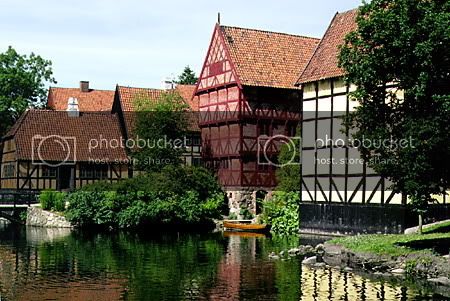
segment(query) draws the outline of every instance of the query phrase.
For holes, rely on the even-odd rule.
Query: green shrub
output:
[[[66,193],[52,190],[43,190],[40,194],[39,198],[41,207],[42,209],[47,210],[61,211],[61,212],[65,210],[65,203],[67,195]]]
[[[169,191],[163,192],[141,191],[142,186],[137,185],[135,186],[131,185],[129,190],[124,190],[125,186],[116,187],[118,191],[80,191],[72,193],[69,197],[69,207],[66,213],[66,217],[74,224],[80,226],[85,226],[96,225],[109,227],[128,228],[140,227],[145,225],[154,224],[187,224],[191,225],[200,224],[212,218],[219,218],[223,210],[225,202],[225,197],[223,193],[216,193],[211,195],[205,200],[201,200],[197,191],[190,190],[180,194]],[[131,182],[135,184],[143,180],[143,178]]]
[[[290,235],[297,234],[299,227],[299,209],[300,195],[295,192],[283,192],[279,191],[274,193],[271,199],[265,202],[263,208],[262,221],[267,224],[271,225],[271,231],[278,235]]]

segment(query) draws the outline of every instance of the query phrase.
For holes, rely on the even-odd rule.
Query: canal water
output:
[[[302,266],[299,259],[270,261],[268,254],[304,244],[316,244],[324,238],[302,238],[280,239],[249,235],[241,236],[225,233],[184,234],[180,233],[152,234],[71,232],[63,229],[18,228],[7,225],[0,225],[0,300],[84,300],[106,301],[121,300],[342,300],[447,300],[429,290],[419,289],[412,285],[372,280],[355,274],[331,268],[311,268]]]

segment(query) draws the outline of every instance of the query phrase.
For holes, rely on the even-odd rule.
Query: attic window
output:
[[[234,42],[234,40],[232,36],[227,36],[227,41],[231,44],[235,43]]]

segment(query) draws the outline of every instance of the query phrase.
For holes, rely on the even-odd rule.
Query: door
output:
[[[60,190],[69,190],[73,189],[73,166],[60,166],[58,169],[58,182],[57,189]]]

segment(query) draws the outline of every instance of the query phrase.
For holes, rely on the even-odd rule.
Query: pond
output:
[[[242,236],[225,233],[209,233],[197,234],[181,233],[151,234],[71,232],[63,229],[17,228],[7,225],[0,226],[0,300],[97,300],[284,300],[445,300],[432,292],[400,284],[372,280],[355,274],[331,268],[309,268],[301,265],[300,259],[272,261],[268,257],[269,252],[284,250],[302,243],[313,244],[320,242],[324,238],[292,238],[288,240],[248,235]]]

